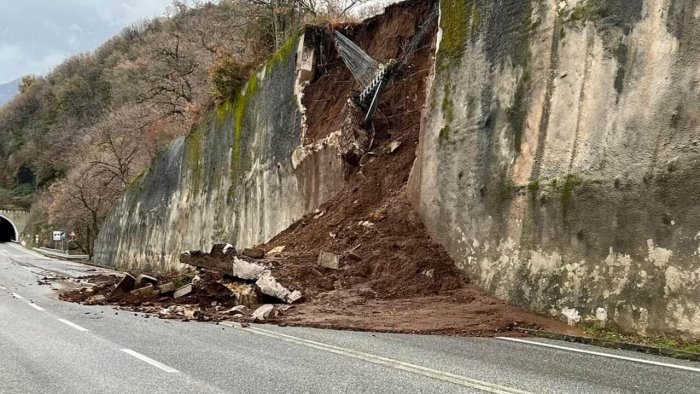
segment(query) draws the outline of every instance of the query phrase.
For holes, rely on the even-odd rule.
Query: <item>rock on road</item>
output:
[[[256,325],[246,328],[203,323],[164,320],[102,306],[87,306],[61,302],[52,288],[36,283],[42,276],[57,275],[75,277],[94,273],[89,266],[43,258],[15,244],[0,244],[0,393],[99,393],[144,392],[153,393],[338,392],[425,393],[486,392],[499,393],[548,392],[555,393],[646,392],[700,393],[700,364],[640,354],[537,339],[470,338],[349,332]]]

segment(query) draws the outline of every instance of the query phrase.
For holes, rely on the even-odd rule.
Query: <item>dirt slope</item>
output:
[[[283,319],[286,323],[323,327],[410,332],[447,332],[477,334],[495,333],[520,325],[556,330],[568,330],[566,326],[546,318],[526,313],[486,295],[469,284],[469,280],[458,271],[444,249],[429,237],[406,197],[405,188],[414,161],[421,128],[421,111],[425,108],[426,86],[433,62],[435,25],[410,64],[386,91],[373,124],[374,142],[364,166],[348,166],[347,188],[315,213],[306,216],[262,247],[267,250],[280,246],[285,246],[283,257],[275,265],[275,275],[289,287],[303,289],[307,300]],[[350,26],[340,29],[376,59],[385,61],[400,56],[401,51],[431,10],[431,2],[413,1],[390,7],[385,14],[358,26]],[[322,76],[305,90],[304,104],[308,107],[309,142],[316,141],[341,127],[344,106],[356,87],[351,75],[332,48],[326,56],[335,60],[319,67]],[[338,271],[317,267],[316,260],[321,250],[344,255],[352,252],[357,258],[343,258],[344,266]],[[392,154],[389,146],[401,144]]]

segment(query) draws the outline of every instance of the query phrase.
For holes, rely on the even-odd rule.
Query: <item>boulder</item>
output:
[[[101,302],[105,301],[106,297],[105,296],[100,294],[101,295],[97,295],[90,297],[87,301],[87,303],[92,304],[100,303]]]
[[[189,251],[181,254],[179,259],[181,263],[193,266],[198,268],[220,272],[226,274],[230,274],[230,264],[225,257],[232,254],[229,250],[228,255],[224,256],[215,257],[207,253],[204,253],[200,251]],[[221,253],[223,253],[222,249]]]
[[[261,306],[254,311],[252,315],[253,320],[262,321],[263,321],[271,316],[273,311],[274,311],[274,305],[270,304],[266,304]]]
[[[228,314],[246,314],[250,313],[250,311],[246,306],[242,305],[239,305],[234,307],[223,312],[223,313]]]
[[[136,281],[134,277],[128,273],[124,273],[123,277],[117,285],[115,289],[116,291],[125,292],[130,292],[130,291],[134,290]]]
[[[248,248],[244,249],[243,254],[248,257],[256,259],[261,259],[263,258],[265,254],[264,250],[257,248]]]
[[[165,284],[159,286],[160,294],[166,294],[173,293],[176,289],[175,283],[171,282],[169,282]]]
[[[299,290],[295,290],[291,292],[291,293],[287,298],[287,302],[291,304],[302,298],[302,294]]]
[[[401,142],[399,141],[393,141],[388,145],[387,150],[388,153],[393,153],[401,146]]]
[[[234,247],[230,244],[216,244],[211,248],[210,256],[216,258],[222,258],[228,255],[235,256],[237,253]]]
[[[301,298],[302,294],[298,291],[291,291],[280,284],[268,270],[267,272],[256,281],[256,285],[263,294],[277,298],[287,303],[292,303]]]
[[[135,282],[135,288],[140,288],[145,286],[149,284],[156,286],[158,282],[158,279],[149,275],[141,274],[136,277]]]
[[[340,268],[340,256],[336,254],[322,251],[319,255],[318,260],[318,264],[322,267],[337,270]]]
[[[272,249],[265,254],[269,256],[274,256],[282,254],[286,246],[282,245],[284,246],[278,246]]]
[[[233,276],[237,277],[244,280],[256,280],[263,276],[266,272],[270,272],[267,268],[261,265],[253,263],[248,262],[244,260],[234,257],[232,272]]]
[[[173,297],[177,299],[178,298],[185,296],[193,292],[193,288],[191,284],[187,284],[187,285],[181,287],[174,292]]]

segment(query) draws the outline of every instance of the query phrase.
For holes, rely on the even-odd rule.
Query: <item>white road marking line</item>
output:
[[[60,319],[60,318],[57,320],[63,323],[80,331],[84,332],[88,332],[89,330],[83,327],[76,324],[65,319]]]
[[[9,256],[7,252],[5,251],[0,251],[0,255],[1,254],[5,256]]]
[[[546,347],[580,353],[593,355],[634,362],[653,365],[684,370],[695,372],[700,372],[700,368],[696,368],[692,367],[675,364],[666,363],[630,357],[606,353],[586,350],[556,345],[534,341],[530,341],[521,339],[504,337],[496,337],[498,339],[538,346]]]
[[[139,353],[132,350],[124,348],[125,349],[119,349],[122,351],[140,360],[150,364],[168,373],[178,373],[179,371],[169,366],[159,362]]]
[[[0,286],[0,290],[7,290],[7,288],[3,286]]]
[[[37,305],[32,301],[27,300],[19,294],[13,292],[12,295],[16,298],[22,300],[32,307],[33,308],[40,311],[45,311],[45,309]],[[0,285],[0,289],[6,290],[6,288],[1,286]]]
[[[288,342],[349,357],[419,375],[491,393],[513,393],[524,394],[528,392],[487,382],[481,381],[450,373],[396,360],[322,343],[288,335],[274,332],[263,329],[250,327],[244,330],[248,332],[269,337]]]
[[[35,252],[31,251],[28,249],[12,244],[7,244],[11,247],[14,248],[14,249],[26,254],[43,259],[48,259],[47,257]]]

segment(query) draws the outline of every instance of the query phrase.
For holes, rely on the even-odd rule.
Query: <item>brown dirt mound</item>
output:
[[[317,211],[302,218],[261,248],[266,250],[285,245],[283,257],[275,263],[274,275],[286,286],[304,291],[305,301],[282,319],[284,323],[328,328],[359,329],[398,332],[433,332],[478,335],[491,335],[519,326],[543,328],[554,331],[572,331],[560,322],[525,312],[487,295],[473,287],[441,246],[431,239],[407,198],[405,191],[420,135],[422,111],[425,105],[426,88],[433,60],[435,29],[433,25],[433,30],[413,58],[412,63],[388,86],[372,126],[375,140],[363,166],[348,166],[347,188]],[[410,1],[390,7],[385,14],[358,26],[347,26],[342,31],[376,59],[385,60],[399,57],[403,46],[414,34],[431,9],[433,1]],[[324,74],[304,90],[309,127],[308,141],[317,141],[340,126],[346,101],[356,87],[349,72],[334,52],[333,45],[327,45],[327,58],[335,60],[317,68]],[[344,255],[344,266],[336,271],[319,267],[316,262],[321,250]],[[392,154],[390,146],[399,142],[400,146]],[[362,260],[357,261],[346,256],[351,252]]]

